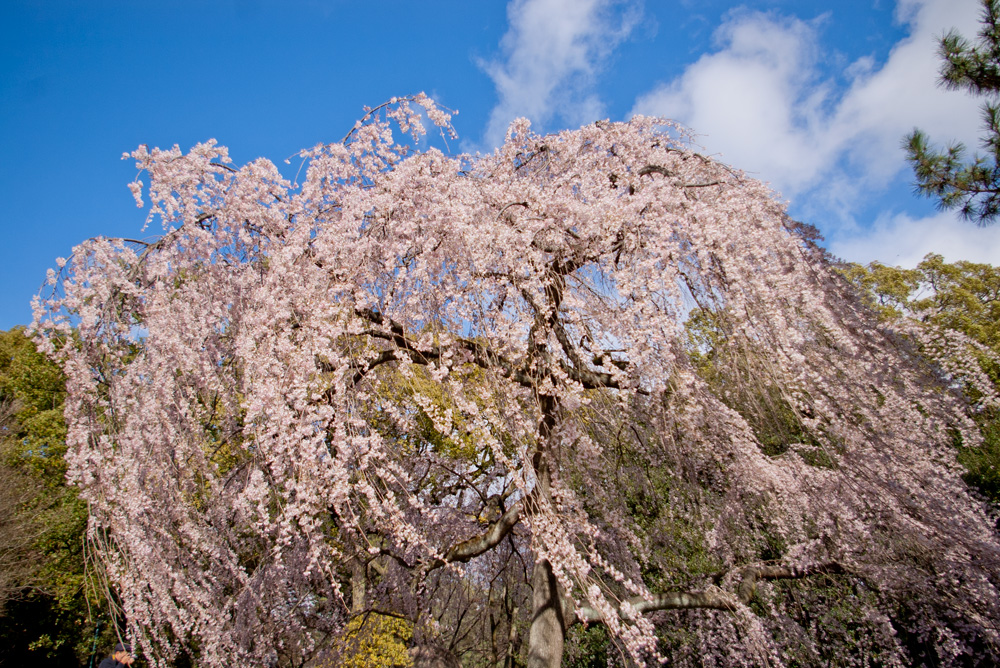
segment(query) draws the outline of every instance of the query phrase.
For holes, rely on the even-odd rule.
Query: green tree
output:
[[[883,321],[900,317],[910,306],[911,295],[919,289],[921,274],[919,270],[907,270],[899,267],[887,266],[876,261],[864,266],[852,263],[844,269],[844,275],[860,289],[861,296]]]
[[[96,625],[107,606],[103,596],[88,584],[84,542],[87,520],[87,506],[78,499],[75,489],[66,484],[65,442],[66,428],[62,415],[66,382],[60,369],[36,350],[21,327],[0,333],[0,521],[0,568],[0,664],[31,661],[49,665],[84,665],[93,650]],[[103,619],[102,649],[114,643],[113,625]]]
[[[961,332],[1000,355],[1000,268],[987,264],[962,261],[951,264],[945,263],[942,256],[929,253],[917,267],[922,283],[926,285],[928,293],[913,303],[915,311],[927,312],[926,321]],[[996,369],[992,369],[994,382],[1000,382]]]
[[[16,406],[12,400],[4,399],[0,406],[0,482],[0,611],[8,600],[15,598],[23,585],[33,577],[37,560],[33,544],[40,526],[36,516],[23,510],[36,497],[39,491],[37,482],[9,463],[10,440],[7,435],[20,429],[15,416]]]
[[[966,160],[966,148],[961,142],[954,142],[941,151],[932,147],[925,133],[916,129],[904,139],[904,146],[916,175],[918,192],[929,197],[937,198],[941,207],[946,209],[959,208],[963,217],[983,226],[992,224],[1000,213],[1000,109],[996,103],[1000,88],[1000,0],[982,0],[983,10],[978,40],[974,44],[953,29],[941,39],[939,50],[944,62],[941,69],[941,83],[949,89],[962,90],[987,99],[983,106],[984,134],[980,141],[985,154],[974,154],[970,160]]]
[[[913,269],[890,267],[874,262],[866,266],[851,264],[843,272],[860,290],[863,296],[884,320],[905,316],[916,318],[926,324],[961,333],[980,346],[972,351],[991,382],[1000,388],[1000,289],[1000,267],[964,261],[946,263],[941,255],[929,254]],[[994,409],[981,412],[978,420],[985,439],[980,447],[964,447],[959,450],[958,459],[967,470],[966,481],[981,492],[995,504],[1000,506],[1000,413]]]

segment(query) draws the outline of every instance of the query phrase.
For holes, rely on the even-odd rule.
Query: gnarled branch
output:
[[[503,377],[508,378],[525,387],[533,387],[536,383],[531,377],[503,356],[490,348],[470,339],[458,338],[456,342],[472,355],[472,362],[485,370],[498,370]],[[439,352],[419,350],[414,340],[407,336],[402,325],[392,319],[388,319],[389,332],[366,331],[366,335],[387,340],[395,344],[398,350],[408,355],[414,363],[427,365],[431,359],[439,359]],[[371,309],[355,309],[356,315],[380,326],[386,326],[386,318],[380,313]],[[383,353],[365,368],[359,369],[354,376],[353,383],[357,384],[369,370],[393,358]]]

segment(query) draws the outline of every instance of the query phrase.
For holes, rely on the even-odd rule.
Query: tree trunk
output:
[[[546,560],[541,560],[535,563],[532,579],[533,594],[532,619],[529,636],[527,668],[561,668],[566,628],[562,596],[550,563]]]
[[[532,577],[532,618],[529,631],[527,668],[560,668],[563,654],[566,626],[562,596],[550,562],[546,559],[537,559],[537,554]],[[537,479],[537,486],[534,491],[536,503],[541,507],[551,506],[551,472],[549,467],[550,441],[557,420],[558,402],[554,397],[542,394],[539,399],[542,416],[538,427],[539,445],[533,457],[533,465]]]

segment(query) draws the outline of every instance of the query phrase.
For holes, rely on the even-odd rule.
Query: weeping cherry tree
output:
[[[696,642],[677,662],[803,664],[825,653],[863,664],[851,642],[832,642],[780,595],[784,581],[839,583],[847,588],[879,665],[907,665],[919,650],[942,664],[998,659],[1000,546],[986,509],[965,489],[953,446],[978,442],[973,415],[997,401],[972,360],[927,358],[929,331],[877,323],[840,277],[808,227],[793,222],[767,186],[694,151],[680,128],[643,116],[542,136],[517,120],[493,154],[456,156],[399,144],[399,134],[420,138],[427,120],[451,134],[450,115],[422,94],[372,108],[342,141],[302,151],[301,183],[291,183],[266,159],[234,167],[225,149],[210,141],[188,151],[140,148],[130,154],[145,177],[130,186],[162,233],[146,241],[98,238],[83,243],[50,274],[50,289],[36,301],[34,332],[68,374],[69,475],[91,507],[90,539],[128,616],[130,635],[157,666],[183,650],[204,665],[322,665],[365,616],[404,619],[418,638],[441,642],[472,665],[560,666],[573,628],[601,626],[630,661],[656,663],[667,650],[664,632],[683,624]],[[967,382],[984,385],[974,405],[959,391]]]

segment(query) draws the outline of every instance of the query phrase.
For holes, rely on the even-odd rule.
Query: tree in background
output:
[[[937,198],[942,209],[959,208],[963,217],[980,225],[990,225],[1000,214],[1000,110],[995,101],[1000,91],[1000,0],[983,0],[982,26],[977,43],[972,43],[953,30],[941,39],[940,52],[943,62],[940,81],[949,89],[963,90],[988,99],[983,106],[985,134],[981,140],[985,155],[975,154],[970,161],[966,161],[966,147],[961,143],[953,143],[942,152],[932,148],[926,135],[916,128],[903,142],[917,179],[917,190],[924,195]]]
[[[21,327],[0,333],[0,404],[7,415],[0,428],[0,494],[0,535],[4,543],[0,550],[0,663],[40,662],[46,665],[83,666],[91,655],[97,623],[103,621],[103,645],[114,644],[114,629],[103,597],[88,580],[85,547],[87,511],[76,490],[65,483],[66,426],[62,415],[66,380],[59,368],[38,351]]]
[[[1000,387],[1000,268],[985,264],[962,261],[949,264],[938,254],[929,254],[912,270],[886,266],[876,262],[865,266],[849,264],[844,273],[872,303],[884,320],[892,320],[906,316],[943,332],[954,332],[964,336],[965,340],[949,337],[946,345],[953,347],[953,352],[972,355],[994,388]],[[959,448],[958,458],[967,470],[965,479],[1000,509],[1000,413],[995,408],[982,411],[975,417],[984,436],[980,445]],[[967,388],[974,396],[978,391],[972,386]]]
[[[540,137],[519,119],[492,155],[450,157],[433,148],[417,152],[396,142],[393,124],[420,137],[424,116],[448,131],[450,118],[422,94],[372,109],[341,142],[303,151],[305,181],[291,184],[263,158],[237,168],[213,141],[183,152],[142,147],[131,154],[151,182],[131,185],[139,204],[148,195],[164,234],[151,242],[97,239],[84,243],[50,275],[51,293],[37,302],[34,331],[66,372],[69,474],[90,506],[96,547],[125,607],[133,639],[159,665],[184,648],[206,667],[269,661],[289,666],[330,660],[365,619],[403,618],[417,647],[434,647],[469,664],[553,668],[592,638],[595,624],[637,663],[669,651],[678,665],[799,664],[994,664],[1000,657],[1000,546],[983,504],[970,496],[955,463],[952,441],[981,439],[973,415],[998,401],[989,387],[976,397],[956,391],[976,362],[920,354],[921,330],[901,332],[875,321],[803,227],[793,222],[762,184],[690,150],[673,126],[643,117]]]
[[[26,510],[39,494],[38,483],[11,465],[11,435],[20,430],[15,417],[16,406],[10,398],[4,397],[0,402],[0,489],[0,611],[12,599],[18,595],[25,584],[33,578],[37,561],[35,542],[40,529],[34,513]]]

